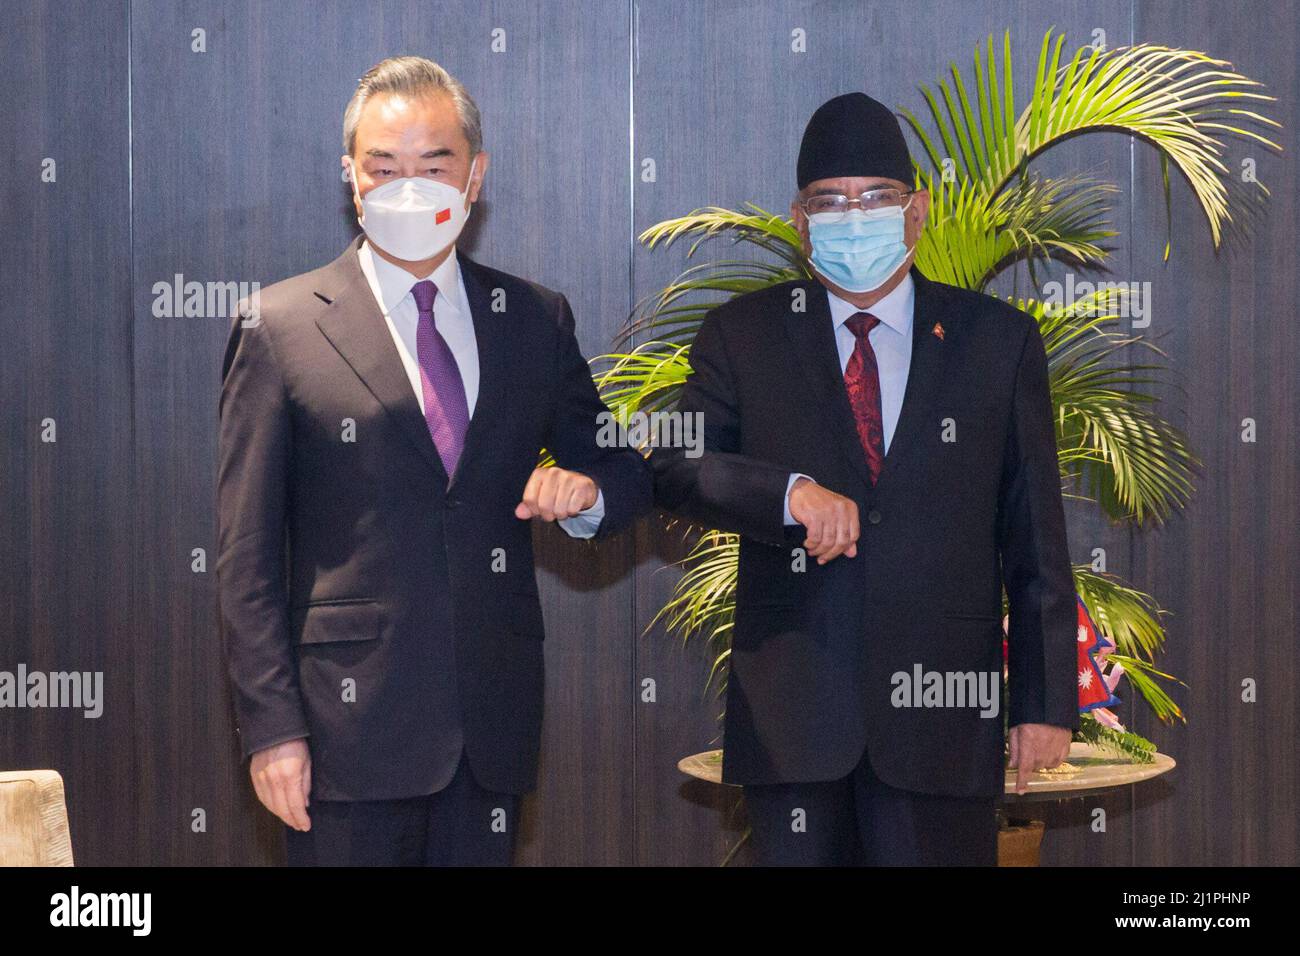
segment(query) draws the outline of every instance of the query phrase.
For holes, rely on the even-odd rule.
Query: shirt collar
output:
[[[377,284],[381,295],[385,314],[391,314],[406,296],[410,295],[412,287],[421,280],[373,252],[367,241],[363,240],[358,250],[358,255],[363,272]],[[451,253],[430,275],[425,277],[433,282],[447,302],[454,307],[458,297],[454,293],[461,281],[457,253],[454,246]]]
[[[909,270],[897,287],[867,310],[884,324],[901,334],[906,334],[911,328],[913,314],[914,294],[914,282]],[[849,318],[862,310],[845,300],[826,290],[834,325],[837,330]]]

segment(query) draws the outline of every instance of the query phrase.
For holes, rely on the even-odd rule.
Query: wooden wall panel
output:
[[[1160,261],[1164,217],[1159,164],[1147,154],[1135,156],[1134,231],[1147,239],[1134,247],[1134,275],[1152,282],[1155,307],[1149,334],[1169,353],[1177,374],[1163,394],[1205,462],[1191,506],[1159,533],[1139,537],[1137,568],[1171,611],[1167,668],[1187,685],[1174,692],[1189,721],[1166,729],[1147,719],[1138,729],[1180,760],[1164,800],[1151,800],[1138,808],[1135,863],[1175,865],[1295,865],[1300,844],[1297,727],[1297,538],[1300,480],[1297,429],[1300,389],[1293,315],[1298,292],[1294,249],[1300,234],[1297,157],[1298,37],[1295,8],[1256,4],[1231,9],[1204,0],[1182,3],[1142,1],[1135,6],[1137,35],[1208,52],[1263,83],[1280,102],[1267,107],[1287,128],[1267,134],[1284,148],[1282,153],[1234,141],[1223,162],[1239,179],[1243,160],[1251,160],[1272,196],[1251,237],[1214,252],[1203,217],[1184,182],[1175,182],[1174,251],[1167,266]],[[1257,438],[1252,444],[1241,440],[1246,418],[1256,422]],[[1258,684],[1256,703],[1242,702],[1245,680]]]
[[[0,770],[54,768],[63,776],[75,862],[82,864],[129,859],[137,817],[135,799],[140,786],[133,742],[136,700],[130,667],[137,639],[130,611],[132,452],[130,273],[130,176],[127,114],[128,12],[126,2],[21,5],[4,11],[0,34],[0,61],[11,78],[0,106],[0,201],[5,227],[0,233],[0,404],[3,433],[0,477],[0,671],[99,673],[102,682],[102,716],[88,719],[80,708],[0,709]],[[46,420],[53,422],[55,442],[42,441]]]
[[[777,212],[788,209],[800,132],[817,104],[851,88],[921,111],[920,86],[970,62],[975,43],[1011,28],[1020,90],[1028,87],[1043,31],[1053,25],[1081,44],[1103,30],[1110,45],[1137,40],[1190,47],[1228,58],[1278,96],[1284,154],[1234,144],[1230,166],[1252,157],[1274,196],[1252,239],[1215,254],[1186,184],[1174,182],[1174,258],[1160,262],[1165,226],[1158,166],[1150,152],[1118,136],[1095,136],[1047,159],[1047,172],[1089,172],[1119,184],[1114,277],[1154,283],[1153,337],[1176,373],[1162,397],[1206,463],[1190,508],[1162,529],[1130,533],[1087,507],[1070,507],[1070,551],[1077,562],[1104,547],[1110,568],[1172,610],[1168,656],[1190,723],[1163,729],[1129,698],[1121,715],[1181,762],[1163,781],[1050,808],[1045,863],[1294,864],[1297,854],[1296,666],[1297,354],[1287,320],[1296,297],[1297,11],[1273,6],[1225,19],[1208,0],[1008,3],[688,0],[371,3],[246,0],[71,0],[5,12],[0,57],[18,81],[0,106],[5,232],[0,238],[0,397],[4,404],[0,531],[0,667],[103,671],[106,712],[94,721],[60,709],[0,711],[0,768],[53,767],[64,773],[78,863],[247,864],[281,860],[280,826],[256,804],[238,756],[218,638],[214,573],[216,417],[225,316],[156,316],[156,282],[273,282],[332,260],[355,233],[349,198],[338,172],[342,111],[360,73],[387,54],[424,53],[449,67],[479,100],[493,167],[463,243],[475,257],[568,294],[586,354],[607,352],[633,304],[688,265],[682,247],[649,253],[633,241],[642,228],[699,206],[754,201]],[[526,864],[717,865],[744,828],[733,792],[689,781],[675,769],[680,756],[716,745],[718,702],[704,693],[708,656],[647,627],[675,583],[685,530],[657,514],[612,543],[579,543],[548,527],[535,534],[548,635],[547,714],[540,789],[527,803],[519,861]],[[38,441],[43,418],[57,421],[58,443]],[[1104,835],[1087,826],[1094,806],[1108,810]],[[1258,703],[1240,702],[1244,678],[1258,681]],[[40,182],[44,158],[58,161],[57,183]],[[793,29],[806,30],[808,53],[790,52]],[[1257,421],[1258,442],[1240,442],[1244,418]],[[639,700],[642,680],[655,680],[656,702]],[[207,570],[193,571],[194,548],[206,552]]]

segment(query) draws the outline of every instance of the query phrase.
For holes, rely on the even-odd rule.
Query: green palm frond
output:
[[[978,46],[975,51],[975,67],[977,119],[963,78],[955,63],[950,64],[952,86],[946,81],[938,83],[943,105],[927,86],[920,87],[940,136],[941,146],[934,142],[925,126],[907,109],[900,110],[921,141],[933,169],[941,178],[957,176],[970,183],[983,183],[986,194],[995,194],[1025,160],[1025,152],[1017,130],[1009,29],[1004,36],[1002,70],[996,68],[992,34],[988,38],[987,71]]]
[[[1154,397],[1140,389],[1159,382],[1160,363],[1115,362],[1120,353],[1130,348],[1147,349],[1163,355],[1157,347],[1141,337],[1121,335],[1104,327],[1118,321],[1126,288],[1114,285],[1101,287],[1060,307],[1037,300],[1012,300],[1014,305],[1038,319],[1049,361],[1049,385],[1055,416],[1059,459],[1064,479],[1117,520],[1162,521],[1191,498],[1193,467],[1199,465],[1183,433],[1153,411]]]
[[[1087,607],[1094,623],[1103,636],[1115,646],[1115,650],[1104,656],[1104,666],[1115,663],[1124,665],[1124,675],[1161,721],[1170,723],[1174,718],[1186,720],[1180,709],[1155,679],[1175,680],[1171,676],[1157,669],[1153,662],[1163,646],[1165,634],[1159,618],[1169,613],[1159,607],[1153,598],[1125,584],[1113,575],[1096,572],[1087,564],[1075,566],[1073,570],[1075,588]]]
[[[732,533],[706,529],[700,536],[686,557],[670,567],[683,567],[685,571],[674,587],[673,595],[647,626],[646,633],[662,620],[667,632],[677,634],[684,642],[699,635],[717,654],[705,685],[706,690],[713,685],[719,695],[726,690],[726,663],[730,655],[729,641],[734,619],[734,599],[739,557],[739,537]]]
[[[749,243],[783,260],[792,268],[801,268],[801,239],[788,219],[778,214],[769,212],[752,203],[744,203],[746,212],[717,207],[698,208],[685,216],[661,222],[643,231],[638,239],[651,250],[660,244],[667,246],[686,235],[696,237],[687,255],[693,255],[702,242],[719,235],[726,235],[735,241]]]
[[[922,173],[919,185],[929,190],[931,199],[926,225],[917,242],[914,261],[923,274],[937,281],[969,289],[982,289],[994,274],[996,264],[1012,252],[1013,240],[1000,234],[1006,212],[996,208],[992,198],[986,191],[967,181],[948,183],[930,178]]]
[[[1119,191],[1114,185],[1080,175],[1046,178],[1030,173],[1002,192],[992,194],[968,180],[946,183],[921,170],[917,182],[929,192],[931,200],[926,226],[917,242],[916,264],[928,278],[981,292],[991,279],[1018,261],[1029,263],[1032,278],[1034,261],[1056,258],[1082,265],[1098,265],[1107,255],[1098,242],[1117,234],[1106,227],[1107,198]]]
[[[1159,607],[1153,598],[1129,586],[1111,573],[1094,571],[1089,564],[1074,565],[1073,576],[1076,590],[1088,608],[1094,622],[1103,635],[1116,646],[1116,654],[1153,664],[1163,646],[1165,634],[1160,618],[1170,613]]]
[[[1107,226],[1107,217],[1110,211],[1109,198],[1120,193],[1116,185],[1081,175],[1064,175],[1048,179],[1031,172],[997,195],[994,207],[1004,213],[1002,231],[1015,252],[997,263],[998,273],[1020,261],[1026,262],[1036,286],[1035,262],[1055,259],[1085,267],[1097,267],[1109,254],[1099,243],[1118,234]]]
[[[747,202],[742,210],[708,207],[659,223],[643,231],[638,239],[650,249],[669,246],[681,238],[692,238],[686,257],[691,259],[705,242],[715,238],[726,238],[737,244],[746,244],[776,259],[777,263],[745,259],[720,260],[689,267],[663,289],[639,301],[627,325],[617,338],[616,345],[626,345],[644,333],[672,343],[690,343],[708,310],[736,296],[786,281],[811,276],[798,234],[789,219]]]
[[[1206,216],[1216,247],[1220,242],[1224,224],[1231,221],[1221,134],[1244,138],[1278,150],[1281,146],[1257,132],[1258,127],[1281,128],[1278,122],[1248,107],[1276,99],[1261,92],[1262,84],[1230,69],[1232,64],[1200,52],[1147,44],[1103,50],[1090,46],[1081,46],[1065,64],[1061,59],[1065,36],[1048,29],[1043,39],[1034,83],[1028,103],[1016,113],[1012,73],[1010,30],[1004,34],[1002,68],[997,68],[992,34],[987,38],[987,64],[976,47],[973,97],[955,63],[950,64],[951,79],[939,83],[939,97],[924,85],[921,89],[940,139],[936,144],[917,117],[906,109],[901,111],[920,139],[933,170],[977,184],[991,196],[1001,192],[1034,156],[1069,137],[1105,130],[1125,132],[1149,143],[1185,177]]]
[[[635,411],[656,411],[668,408],[676,403],[681,386],[689,374],[689,346],[660,341],[646,342],[627,353],[617,353],[598,357],[595,362],[613,360],[609,368],[594,379],[605,401],[620,422],[626,420],[626,414]]]
[[[1103,725],[1090,714],[1085,714],[1081,720],[1079,737],[1084,741],[1109,751],[1119,757],[1127,759],[1135,763],[1152,763],[1156,752],[1156,745],[1145,738],[1130,731],[1120,731]]]
[[[1156,678],[1171,681],[1176,680],[1173,676],[1157,669],[1147,661],[1117,653],[1106,655],[1107,661],[1122,665],[1124,669],[1124,676],[1143,698],[1159,720],[1165,723],[1172,723],[1176,718],[1186,724],[1186,719],[1181,710],[1165,690],[1157,683]]]
[[[805,277],[805,272],[766,263],[735,260],[722,260],[690,267],[661,290],[638,303],[629,322],[617,338],[616,344],[623,345],[643,334],[652,334],[657,338],[677,343],[690,342],[708,310],[736,296],[758,290],[792,279]]]

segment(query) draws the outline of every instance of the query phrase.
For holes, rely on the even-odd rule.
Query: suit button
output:
[[[872,524],[879,524],[882,516],[879,511],[873,509],[868,514],[868,521]]]
[[[446,507],[449,509],[454,509],[459,507],[462,503],[459,498],[448,498],[446,502]]]

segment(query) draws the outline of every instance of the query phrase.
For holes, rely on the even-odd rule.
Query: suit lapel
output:
[[[503,411],[501,405],[505,401],[508,349],[510,345],[505,334],[504,312],[494,312],[492,306],[492,284],[485,268],[462,254],[459,258],[461,275],[474,326],[479,368],[479,382],[475,409],[469,424],[462,454],[452,481],[453,488],[468,465],[483,453],[484,444]]]
[[[912,333],[912,349],[902,408],[874,490],[844,382],[826,290],[816,279],[806,282],[809,306],[806,314],[787,313],[787,333],[818,406],[829,410],[834,444],[871,492],[873,499],[910,467],[925,428],[934,424],[934,410],[954,349],[932,333],[941,308],[936,287],[913,265],[910,270],[915,288]]]
[[[385,408],[399,428],[434,471],[441,486],[446,487],[448,478],[386,322],[361,269],[357,253],[363,237],[359,235],[343,254],[323,272],[323,280],[315,294],[329,305],[317,320],[317,326],[375,397]]]
[[[920,455],[919,450],[929,444],[923,440],[927,429],[938,429],[938,402],[944,383],[948,380],[957,343],[939,338],[934,332],[934,325],[944,317],[939,289],[913,265],[910,270],[914,283],[914,296],[911,356],[902,406],[875,490],[876,497],[896,483],[915,465]]]
[[[829,410],[834,445],[869,487],[870,473],[857,431],[839,363],[838,351],[826,289],[815,279],[805,281],[807,311],[801,314],[789,309],[786,314],[787,334],[815,401],[815,407]]]

